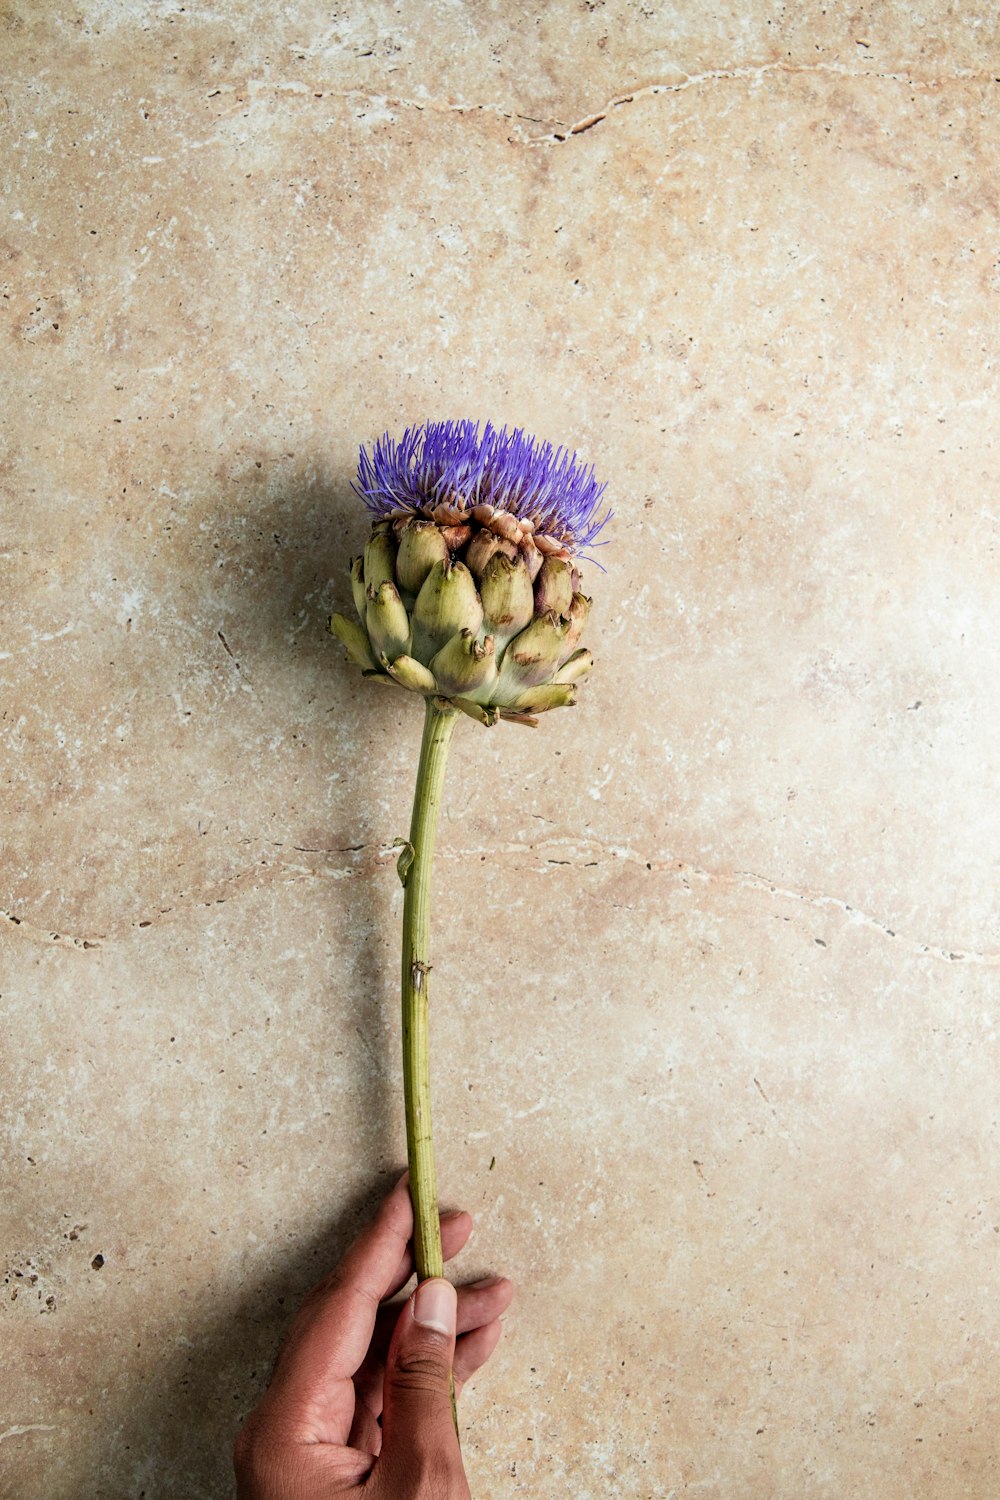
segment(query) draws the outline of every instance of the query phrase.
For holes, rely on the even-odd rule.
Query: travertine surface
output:
[[[708,5],[556,0],[537,18],[508,0],[388,4],[14,0],[3,10],[2,704],[3,1288],[0,1489],[15,1500],[216,1500],[230,1493],[229,1448],[300,1294],[333,1259],[402,1162],[395,977],[400,899],[390,843],[406,829],[420,707],[362,682],[323,630],[365,526],[349,488],[358,442],[427,416],[491,416],[575,445],[610,480],[614,540],[588,578],[597,669],[573,713],[552,714],[535,733],[461,725],[438,867],[434,1063],[441,1184],[479,1223],[461,1273],[505,1269],[520,1288],[499,1352],[464,1399],[465,1452],[475,1495],[543,1500],[984,1500],[998,1492],[1000,930],[997,915],[1000,475],[996,444],[1000,189],[996,19],[990,7]]]

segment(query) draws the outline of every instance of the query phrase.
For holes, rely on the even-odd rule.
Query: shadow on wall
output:
[[[378,1173],[375,1165],[393,1159],[389,1059],[373,1059],[371,1050],[385,1029],[379,998],[384,988],[377,943],[363,944],[349,975],[338,977],[335,1004],[320,986],[315,994],[318,1045],[325,1046],[334,1027],[354,1075],[371,1079],[360,1119],[346,1122],[341,1114],[326,1122],[327,1129],[367,1142],[372,1181],[343,1206],[328,1230],[306,1245],[275,1245],[276,1268],[241,1288],[237,1300],[205,1314],[205,1305],[173,1304],[170,1330],[135,1323],[142,1340],[145,1380],[107,1405],[74,1500],[219,1500],[234,1493],[231,1450],[234,1433],[265,1387],[278,1347],[306,1291],[334,1264],[395,1177]],[[251,744],[288,730],[287,714],[311,753],[305,764],[317,825],[325,818],[321,775],[343,746],[338,726],[358,723],[352,695],[364,694],[364,735],[390,734],[394,706],[362,680],[325,627],[330,610],[351,608],[348,557],[362,548],[368,523],[347,481],[304,470],[271,478],[251,467],[248,472],[222,475],[221,492],[239,499],[213,512],[202,506],[177,522],[183,537],[184,594],[206,628],[218,620],[218,633],[237,670],[253,680],[253,694],[235,694],[221,713],[232,714],[230,735]],[[370,933],[385,916],[372,878],[323,884],[341,910],[349,902],[352,928]],[[362,826],[374,799],[365,754],[351,754],[351,814]],[[220,786],[241,773],[231,765],[206,766],[207,779]],[[210,720],[215,705],[207,699],[198,711]],[[243,775],[268,774],[259,762]]]

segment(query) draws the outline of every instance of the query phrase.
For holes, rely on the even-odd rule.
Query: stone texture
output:
[[[520,1288],[500,1350],[464,1398],[465,1448],[474,1494],[724,1500],[975,1500],[996,1492],[998,932],[997,336],[1000,329],[995,17],[937,3],[869,8],[551,3],[538,18],[511,4],[199,7],[105,0],[78,6],[16,3],[5,8],[2,557],[4,1147],[1,1483],[20,1500],[206,1500],[230,1493],[229,1446],[300,1295],[342,1247],[402,1162],[395,978],[400,902],[390,843],[406,826],[420,711],[412,699],[362,684],[322,629],[365,530],[349,487],[358,442],[430,415],[492,416],[576,445],[610,481],[614,539],[589,579],[597,669],[575,710],[527,731],[461,726],[438,866],[434,1059],[441,1184],[478,1219],[461,1274],[502,1267]]]

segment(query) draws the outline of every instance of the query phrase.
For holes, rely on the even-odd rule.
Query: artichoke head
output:
[[[593,658],[579,643],[590,607],[568,548],[547,536],[535,536],[532,524],[488,505],[439,505],[431,515],[406,511],[376,522],[362,556],[350,563],[356,620],[334,613],[328,625],[367,676],[451,705],[487,726],[501,718],[533,726],[541,712],[575,703],[576,684],[590,669]]]

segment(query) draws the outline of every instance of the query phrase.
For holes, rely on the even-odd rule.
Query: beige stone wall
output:
[[[402,1164],[395,974],[400,900],[391,842],[407,825],[420,706],[362,682],[323,630],[366,529],[349,487],[359,442],[429,416],[492,417],[576,446],[607,480],[617,519],[588,587],[597,667],[575,708],[528,730],[460,725],[438,867],[433,1081],[443,1194],[478,1218],[461,1274],[502,1268],[519,1286],[500,1351],[463,1399],[464,1446],[475,1495],[543,1500],[983,1500],[997,1493],[999,935],[997,905],[1000,192],[996,17],[990,6],[716,4],[555,0],[537,17],[509,1],[254,5],[245,0],[12,0],[2,11],[0,617],[3,1246],[0,1490],[19,1500],[214,1500],[229,1493],[229,1446],[298,1300]]]

